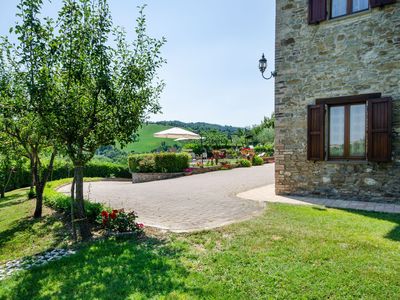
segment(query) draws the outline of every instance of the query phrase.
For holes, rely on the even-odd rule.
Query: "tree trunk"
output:
[[[3,188],[0,193],[1,193],[0,196],[0,198],[5,198],[5,193],[9,184],[9,183],[11,179],[12,173],[12,169],[10,169],[7,180]]]
[[[42,179],[40,176],[38,167],[39,161],[39,157],[37,157],[34,161],[33,167],[33,171],[35,178],[36,200],[36,206],[34,214],[34,218],[40,218],[42,215],[43,199],[43,195],[44,189],[48,179],[49,175],[53,168],[54,161],[56,154],[56,150],[54,150],[51,156],[51,157],[47,170],[43,172],[42,177]]]
[[[43,188],[40,183],[36,183],[36,206],[34,214],[34,218],[41,218],[42,214],[43,200]]]
[[[35,186],[35,179],[34,166],[34,162],[33,158],[30,158],[30,170],[31,178],[30,189],[32,192]]]
[[[72,237],[75,242],[77,241],[77,237],[75,219],[75,208],[74,210],[75,202],[75,186],[76,182],[75,177],[74,175],[71,187],[71,208],[70,206],[71,212],[70,210],[71,216],[71,223],[72,233]]]
[[[40,180],[40,176],[38,166],[38,162],[36,158],[33,162],[33,166],[32,171],[34,178],[35,184],[36,204],[34,215],[34,218],[41,218],[42,214],[43,196],[43,190],[41,187]]]
[[[79,225],[80,234],[83,241],[90,239],[92,235],[91,232],[84,208],[83,187],[83,166],[79,166],[75,165],[74,167],[75,187],[75,202],[76,214],[77,220],[75,220]]]

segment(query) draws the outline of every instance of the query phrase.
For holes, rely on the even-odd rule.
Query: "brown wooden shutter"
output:
[[[369,161],[382,162],[386,162],[391,160],[391,139],[392,107],[392,103],[391,98],[386,98],[370,99],[367,101],[368,105],[368,151],[367,156]]]
[[[307,146],[307,156],[308,160],[312,160],[317,161],[324,160],[324,134],[325,129],[324,122],[325,124],[324,103],[319,105],[308,105],[308,122],[307,133],[308,137]]]
[[[326,20],[327,14],[327,0],[309,0],[309,9],[308,20],[309,24],[315,24],[320,22]]]
[[[397,1],[395,0],[370,0],[370,4],[371,8],[382,6],[389,4],[395,3]]]

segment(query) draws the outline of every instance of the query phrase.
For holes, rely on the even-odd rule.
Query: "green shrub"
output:
[[[188,143],[186,144],[181,148],[186,149],[190,149],[197,155],[201,155],[203,152],[204,151],[203,148],[200,143]]]
[[[263,153],[263,152],[268,156],[273,156],[274,154],[274,145],[272,144],[267,144],[263,145],[259,145],[253,148],[257,154]]]
[[[189,162],[190,156],[186,153],[156,153],[154,154],[134,154],[129,156],[129,167],[131,172],[144,173],[153,173],[151,172],[168,173],[181,172],[185,169],[189,167]]]
[[[239,157],[239,152],[234,150],[235,149],[227,149],[226,152],[226,158],[235,159]]]
[[[116,163],[93,160],[87,164],[84,169],[84,177],[97,177],[108,178],[112,177],[123,178],[130,178],[131,176],[129,169],[126,165],[116,164]],[[65,178],[69,178],[73,177],[74,171],[72,163],[68,161],[58,157],[55,161],[52,171],[49,178],[49,181],[53,181]],[[11,178],[9,186],[9,190],[18,189],[16,188],[26,187],[31,184],[31,175],[29,167],[29,163],[27,163],[19,168],[18,168]]]
[[[46,186],[43,197],[45,205],[52,208],[57,211],[70,215],[71,207],[71,197],[55,190],[61,186],[72,182],[72,178],[68,178],[55,181],[49,182]],[[85,210],[88,220],[93,223],[104,208],[103,204],[90,202],[85,200]],[[99,180],[98,178],[85,178],[85,181],[88,180],[92,181]]]
[[[129,169],[125,166],[127,165],[121,165],[109,162],[92,161],[87,164],[84,169],[84,176],[87,177],[97,177],[108,178],[112,177],[123,178],[130,178],[131,176]]]
[[[157,153],[159,154],[155,154],[155,160],[156,172],[167,173],[181,172],[185,169],[189,167],[189,162],[190,156],[186,153]]]
[[[242,167],[251,167],[252,165],[250,161],[246,159],[239,159],[238,162],[239,166]]]
[[[256,166],[263,165],[263,161],[264,162],[262,158],[257,156],[254,156],[252,161],[252,165]]]
[[[155,167],[155,154],[134,154],[129,156],[128,160],[129,164],[129,168],[131,172],[138,173],[150,173],[155,172],[156,168]]]

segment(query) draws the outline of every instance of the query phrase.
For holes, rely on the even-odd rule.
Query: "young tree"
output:
[[[113,28],[110,12],[106,0],[64,0],[59,16],[59,35],[51,44],[56,46],[57,65],[53,68],[57,74],[55,78],[57,87],[55,91],[56,97],[35,98],[34,106],[43,120],[50,125],[55,138],[63,144],[74,166],[74,197],[76,216],[82,239],[87,239],[92,235],[85,215],[83,196],[83,168],[93,157],[97,148],[103,145],[112,145],[117,141],[123,144],[131,141],[132,135],[147,118],[150,113],[155,113],[161,110],[157,100],[164,86],[163,82],[157,79],[157,70],[165,61],[160,56],[160,48],[165,43],[164,39],[159,40],[149,37],[146,32],[146,20],[141,7],[136,28],[136,40],[131,44],[127,43],[124,30]],[[110,35],[114,37],[115,46],[110,41]]]
[[[51,97],[53,79],[50,71],[52,67],[52,50],[49,44],[51,40],[52,28],[50,19],[43,25],[39,17],[42,0],[22,0],[18,6],[19,11],[17,15],[22,20],[14,27],[19,41],[17,47],[8,42],[7,38],[3,39],[0,55],[0,131],[8,135],[9,141],[16,141],[24,150],[25,155],[30,159],[31,171],[36,193],[36,205],[34,217],[38,218],[42,216],[43,196],[44,188],[52,168],[56,152],[56,148],[47,125],[43,123],[36,111],[34,105],[38,103],[40,99],[45,99]],[[50,157],[48,164],[43,163],[43,156]]]
[[[17,168],[20,164],[19,162],[21,159],[18,146],[12,143],[5,134],[0,134],[0,198],[5,198],[5,193],[9,185],[11,179]]]

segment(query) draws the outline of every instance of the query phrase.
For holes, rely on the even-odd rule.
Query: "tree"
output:
[[[57,63],[51,70],[57,74],[54,78],[56,86],[53,97],[35,98],[33,105],[44,123],[51,125],[52,135],[65,149],[74,166],[74,208],[82,239],[87,239],[92,235],[85,215],[83,196],[83,168],[93,157],[97,148],[103,145],[113,145],[117,141],[122,144],[130,142],[132,135],[147,118],[150,113],[157,113],[160,109],[158,98],[165,84],[157,79],[157,70],[165,61],[160,55],[160,49],[165,42],[164,38],[160,40],[149,37],[146,32],[146,21],[142,6],[137,22],[135,43],[129,44],[126,40],[125,32],[118,28],[113,28],[107,0],[64,0],[58,17],[59,35],[49,43],[55,46],[54,57]],[[111,46],[110,35],[115,39],[116,47]]]
[[[194,142],[187,143],[182,147],[185,149],[190,149],[194,152],[193,153],[200,156],[204,151],[204,150],[201,145],[201,143],[200,141],[196,141]]]
[[[236,148],[240,146],[240,147],[245,146],[246,143],[244,135],[242,135],[239,133],[240,134],[236,134],[232,136],[231,140],[232,146],[233,144]]]
[[[202,135],[204,138],[204,145],[210,148],[221,148],[222,146],[226,146],[228,143],[228,138],[226,134],[217,130],[208,130],[210,131],[203,132]]]
[[[274,128],[263,128],[254,138],[254,142],[257,144],[272,144],[274,143],[275,133]]]
[[[21,155],[20,148],[14,143],[4,134],[0,134],[0,198],[4,198],[9,184],[12,177],[16,170],[21,164]]]
[[[263,121],[258,125],[253,126],[250,131],[251,135],[251,139],[254,144],[273,144],[274,142],[275,130],[274,131],[275,121],[275,116],[273,113],[270,118],[266,117],[264,117]]]
[[[36,103],[38,98],[47,98],[50,94],[52,79],[48,70],[51,68],[50,51],[48,44],[51,33],[51,27],[49,22],[43,26],[38,16],[41,4],[41,0],[22,0],[18,6],[19,11],[18,15],[22,21],[9,31],[17,32],[19,43],[15,48],[7,39],[3,38],[0,51],[0,132],[6,134],[9,142],[18,143],[24,151],[24,155],[29,158],[32,177],[32,189],[34,183],[36,192],[36,205],[34,217],[38,218],[42,216],[43,192],[56,155],[56,150],[49,134],[48,127],[42,123],[32,105]],[[43,164],[43,156],[51,156],[48,164]]]

